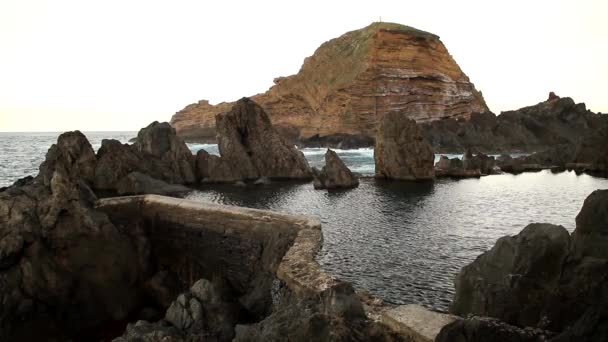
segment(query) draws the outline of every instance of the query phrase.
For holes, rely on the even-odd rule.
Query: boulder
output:
[[[330,149],[328,149],[325,155],[325,165],[319,173],[315,174],[314,183],[314,188],[318,189],[353,188],[359,186],[359,179],[352,173],[335,152]]]
[[[198,180],[203,182],[224,183],[232,183],[241,180],[241,175],[238,169],[233,168],[222,158],[218,156],[209,154],[206,150],[198,150],[196,157],[196,175]]]
[[[154,177],[161,179],[170,183],[183,184],[188,184],[197,182],[194,173],[194,156],[182,139],[176,135],[175,130],[166,122],[160,123],[155,121],[148,126],[140,130],[138,134],[137,139],[133,146],[136,151],[140,153],[145,160],[150,162],[146,166],[146,171],[150,170],[149,174]]]
[[[480,152],[475,155],[474,156],[470,148],[466,152],[463,156],[463,168],[467,171],[479,172],[482,175],[488,175],[494,173],[495,161],[495,157],[490,157]]]
[[[516,236],[500,238],[491,250],[481,255],[472,263],[462,268],[455,280],[456,293],[450,311],[460,315],[473,314],[499,318],[510,324],[521,326],[537,326],[547,314],[546,309],[557,300],[559,283],[563,265],[567,259],[570,246],[570,235],[564,227],[547,224],[530,224]]]
[[[169,184],[161,180],[156,179],[139,172],[131,172],[117,183],[117,191],[119,195],[155,194],[160,195],[177,195],[186,193],[193,190],[182,185],[176,184]]]
[[[608,259],[608,190],[596,190],[585,199],[583,206],[576,218],[576,228],[572,235],[573,244],[575,256],[579,258],[590,257]]]
[[[130,173],[134,171],[144,171],[146,162],[140,153],[139,153],[130,145],[121,143],[120,141],[111,139],[103,139],[101,145],[97,153],[97,165],[95,172],[94,187],[98,190],[116,190],[118,182]]]
[[[480,177],[481,173],[479,169],[475,169],[469,170],[464,168],[463,161],[458,158],[449,158],[445,156],[441,156],[439,161],[435,165],[435,171],[436,177],[468,178],[473,177]]]
[[[311,170],[302,152],[285,142],[273,127],[267,114],[258,104],[247,98],[242,98],[234,105],[230,111],[216,116],[216,123],[218,134],[218,146],[222,160],[231,169],[239,173],[241,179],[257,179],[261,177],[289,179],[311,179]]]
[[[409,119],[404,115],[398,112],[390,112],[385,115],[379,126],[376,141],[374,156],[376,172],[376,178],[383,178],[405,180],[428,180],[433,179],[435,175],[433,166],[434,160],[434,155],[430,145],[426,141],[420,128],[414,120]]]

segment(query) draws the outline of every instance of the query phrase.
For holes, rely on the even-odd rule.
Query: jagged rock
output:
[[[592,134],[586,136],[576,145],[574,155],[572,162],[578,164],[588,164],[585,170],[597,175],[605,177],[608,177],[608,125],[597,130]],[[608,115],[603,115],[607,117]]]
[[[145,174],[138,172],[132,172],[120,180],[116,186],[116,189],[119,195],[155,194],[162,195],[174,195],[183,194],[193,190],[182,185],[174,184],[169,184],[161,180],[155,179]]]
[[[275,79],[275,84],[266,93],[257,95],[251,98],[265,109],[275,125],[290,127],[297,132],[301,141],[317,135],[321,138],[343,134],[373,138],[380,119],[388,112],[399,110],[409,117],[418,121],[437,120],[448,117],[465,118],[476,112],[483,112],[488,109],[482,96],[459,67],[441,41],[436,35],[403,25],[381,22],[347,33],[321,45],[312,56],[306,58],[298,74]],[[194,136],[198,140],[214,141],[215,115],[228,111],[234,103],[221,103],[213,107],[206,100],[185,107],[174,115],[171,122],[181,135],[190,139]],[[349,137],[331,141],[325,146],[337,148],[341,140],[348,144]]]
[[[198,179],[203,182],[231,183],[242,179],[239,170],[232,167],[223,159],[218,156],[210,154],[204,150],[198,150],[196,157],[196,174]]]
[[[510,324],[521,326],[537,326],[547,313],[544,309],[552,305],[556,299],[562,268],[567,258],[570,246],[570,235],[564,227],[548,224],[530,224],[514,237],[501,237],[492,249],[478,257],[473,263],[462,268],[455,280],[456,293],[450,311],[460,315],[473,314],[499,318]]]
[[[130,173],[134,171],[143,171],[146,162],[140,153],[139,153],[131,146],[127,144],[123,144],[117,140],[109,139],[103,139],[101,145],[97,153],[97,166],[95,170],[94,188],[101,190],[116,190],[118,182]]]
[[[473,317],[468,319],[458,320],[444,327],[435,339],[436,342],[486,342],[490,341],[511,342],[542,342],[546,341],[549,334],[541,330],[528,328],[524,329],[513,326],[496,319],[485,317]]]
[[[588,196],[577,218],[577,227],[571,237],[563,227],[544,224],[531,224],[515,237],[502,237],[493,248],[479,257],[471,264],[463,268],[455,280],[456,292],[451,311],[463,315],[470,314],[491,316],[520,327],[531,326],[562,333],[559,341],[565,341],[567,336],[581,336],[581,340],[593,340],[588,336],[605,336],[607,330],[602,327],[608,316],[603,308],[608,307],[608,255],[605,251],[606,242],[605,233],[608,221],[608,190],[598,190]],[[574,325],[576,330],[568,332]]]
[[[317,134],[305,139],[301,139],[295,142],[301,147],[314,148],[325,147],[339,149],[356,149],[360,148],[373,147],[375,142],[374,137],[361,134],[351,134],[337,133],[324,136],[320,136]]]
[[[218,144],[222,162],[227,164],[229,168],[239,173],[241,179],[257,179],[261,177],[292,179],[311,179],[311,170],[302,152],[287,144],[273,128],[270,120],[262,108],[250,99],[244,98],[237,102],[229,112],[217,116]]]
[[[182,184],[196,183],[196,178],[194,175],[194,156],[181,138],[176,135],[175,130],[170,124],[165,122],[159,123],[155,121],[145,128],[141,129],[138,134],[137,141],[133,146],[145,159],[160,160],[163,165],[155,170],[162,175],[159,177],[156,172],[150,173],[153,176],[171,183]]]
[[[573,245],[575,254],[578,258],[589,257],[604,259],[608,259],[608,190],[596,190],[586,198],[582,208],[576,218],[576,228],[572,235]]]
[[[195,171],[195,158],[181,138],[177,137],[173,128],[167,123],[154,122],[145,128],[141,129],[133,145],[123,144],[116,140],[110,140],[104,139],[97,155],[97,164],[94,174],[94,189],[99,190],[107,190],[118,191],[119,181],[122,187],[121,193],[139,193],[147,189],[140,187],[146,183],[148,188],[152,187],[157,189],[154,193],[167,193],[176,192],[157,182],[152,182],[152,179],[175,184],[188,184],[196,182]],[[136,185],[132,182],[137,178],[140,179],[139,188],[125,188],[130,179],[130,186]],[[141,175],[148,177],[145,182]],[[136,172],[137,177],[130,174]],[[159,190],[162,186],[165,190]]]
[[[84,135],[80,131],[64,132],[58,139],[57,143],[51,146],[48,151],[45,160],[40,166],[40,173],[45,185],[50,185],[53,177],[61,175],[74,178],[79,178],[90,184],[93,182],[97,160],[96,161],[95,153],[91,145]]]
[[[405,115],[398,112],[392,112],[386,114],[383,119],[378,130],[374,154],[376,173],[376,178],[383,178],[407,180],[428,180],[434,178],[434,155],[430,146],[425,140],[421,130],[414,120],[408,119]]]
[[[560,145],[576,145],[581,137],[589,136],[598,128],[608,126],[608,116],[593,113],[587,110],[584,103],[577,104],[570,98],[565,97],[540,103],[536,105],[522,108],[517,110],[503,112],[497,116],[491,113],[474,113],[469,120],[446,119],[422,124],[425,136],[434,149],[436,153],[457,153],[470,147],[485,153],[505,153],[521,152],[530,153],[542,151]]]
[[[490,157],[480,152],[475,155],[474,156],[470,148],[466,152],[463,156],[463,168],[468,171],[479,171],[480,174],[484,175],[488,175],[494,173],[495,161],[495,157]]]
[[[435,165],[435,171],[436,177],[450,177],[459,178],[480,177],[481,173],[479,169],[468,170],[464,168],[463,161],[458,158],[449,158],[445,156],[441,156],[439,161]]]
[[[120,233],[105,214],[95,211],[92,207],[95,196],[88,185],[93,183],[95,167],[94,152],[84,135],[77,131],[61,134],[56,144],[50,148],[36,178],[22,185],[11,187],[0,193],[0,299],[2,306],[0,313],[0,340],[36,340],[49,337],[46,332],[55,331],[67,337],[83,329],[89,329],[109,321],[125,319],[140,302],[138,284],[142,267],[128,237]]]
[[[328,149],[325,155],[325,165],[320,172],[315,174],[314,185],[314,189],[324,189],[347,188],[353,188],[359,186],[359,180],[348,168],[334,151]]]

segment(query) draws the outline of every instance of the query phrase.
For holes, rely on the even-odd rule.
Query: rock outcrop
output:
[[[595,114],[586,109],[585,103],[576,103],[570,98],[550,97],[547,101],[531,106],[512,111],[503,112],[497,116],[491,113],[474,113],[469,120],[448,119],[421,124],[426,138],[437,153],[458,153],[469,148],[473,148],[484,153],[504,153],[523,152],[527,153],[540,152],[554,147],[558,145],[576,145],[582,137],[589,136],[599,128],[608,126],[608,115]]]
[[[608,224],[608,190],[597,190],[587,198],[576,220],[576,230],[570,235],[563,227],[546,224],[531,224],[515,237],[502,237],[493,248],[462,269],[455,281],[456,293],[451,311],[461,315],[473,314],[494,317],[519,327],[534,327],[556,332],[555,341],[566,341],[576,337],[577,342],[608,339],[608,315],[605,309],[608,304],[608,254],[606,250],[606,228]]]
[[[160,180],[151,177],[145,174],[137,172],[130,173],[119,181],[116,186],[117,193],[121,195],[155,194],[160,195],[177,195],[186,193],[193,190],[182,185],[176,184],[170,184]]]
[[[0,193],[0,261],[0,340],[38,340],[43,338],[72,336],[83,330],[98,328],[111,322],[123,320],[137,308],[141,299],[140,278],[145,265],[141,264],[129,237],[116,228],[107,216],[93,209],[96,197],[90,187],[94,179],[96,163],[94,151],[83,134],[77,131],[61,134],[55,145],[51,146],[42,165],[38,176],[18,185],[12,186]]]
[[[430,145],[426,142],[421,129],[413,119],[408,119],[405,114],[398,112],[392,112],[386,114],[380,124],[376,138],[376,142],[374,154],[376,178],[381,178],[405,180],[428,180],[434,178],[434,155]]]
[[[251,97],[267,111],[273,123],[291,135],[303,140],[315,137],[337,136],[344,134],[373,138],[380,120],[387,112],[398,111],[419,122],[451,118],[469,118],[473,112],[484,112],[488,110],[483,98],[459,67],[440,40],[438,36],[403,25],[388,23],[374,23],[364,28],[349,32],[320,46],[311,57],[306,58],[298,74],[292,76],[276,78],[273,86],[267,92]],[[206,100],[185,107],[173,116],[171,123],[185,139],[215,141],[215,115],[229,110],[233,104],[223,103],[212,107]]]
[[[359,178],[353,174],[334,151],[328,149],[325,155],[325,165],[320,172],[316,172],[313,185],[315,189],[325,189],[348,188],[353,188],[359,185]]]
[[[97,190],[117,191],[119,183],[124,179],[123,184],[129,183],[129,179],[125,179],[131,172],[139,172],[157,180],[172,184],[191,184],[197,181],[195,174],[195,158],[182,139],[176,135],[175,130],[167,123],[154,122],[140,130],[133,145],[123,144],[118,141],[104,139],[97,155],[97,165],[95,169],[93,187]],[[132,193],[131,189],[124,193]],[[153,185],[148,180],[147,185]],[[162,185],[156,181],[156,185]]]
[[[282,139],[272,125],[263,108],[248,98],[243,98],[237,102],[229,112],[217,115],[218,145],[221,158],[217,158],[204,153],[197,156],[197,164],[199,176],[203,176],[203,180],[213,181],[252,180],[264,177],[272,179],[308,179],[312,178],[311,170],[302,152]]]

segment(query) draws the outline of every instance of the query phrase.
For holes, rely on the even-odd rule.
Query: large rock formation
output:
[[[387,112],[398,111],[419,122],[451,118],[469,118],[473,112],[487,112],[487,107],[481,95],[459,67],[440,40],[438,36],[403,25],[388,23],[374,23],[364,28],[347,33],[321,45],[312,56],[306,58],[298,74],[274,79],[275,84],[268,92],[251,97],[269,113],[273,123],[283,130],[289,131],[289,135],[304,140],[311,138],[318,140],[328,136],[346,134],[354,136],[359,142],[374,137],[379,121]],[[229,110],[232,104],[224,103],[214,106],[204,100],[185,108],[174,115],[170,122],[185,139],[215,141],[215,115]]]
[[[257,179],[263,177],[285,179],[308,179],[312,177],[310,168],[302,152],[298,151],[294,146],[284,141],[273,127],[263,108],[248,98],[243,98],[237,102],[229,112],[217,115],[218,145],[221,158],[219,159],[204,153],[198,155],[197,165],[200,176],[209,176],[209,181],[226,181],[234,178],[243,179]],[[220,172],[216,168],[231,170],[225,174]],[[205,160],[210,164],[205,166]]]
[[[359,185],[359,178],[353,174],[334,151],[328,149],[325,155],[325,165],[320,172],[316,172],[314,182],[314,188],[318,189],[353,188]]]
[[[108,323],[125,319],[139,304],[142,294],[140,287],[143,266],[128,236],[117,229],[106,215],[92,209],[96,197],[90,188],[95,174],[96,161],[93,149],[83,134],[77,131],[61,134],[56,144],[50,148],[38,176],[0,192],[0,321],[0,340],[38,340],[52,337],[71,336],[80,331],[98,328]]]
[[[560,333],[554,341],[566,341],[571,340],[584,341],[607,340],[608,313],[605,309],[608,305],[608,260],[606,232],[608,225],[608,190],[597,190],[587,198],[576,220],[576,228],[571,237],[563,227],[546,224],[531,224],[515,237],[502,237],[493,248],[479,257],[471,264],[463,268],[455,280],[456,294],[451,310],[460,315],[470,314],[491,316],[520,327],[528,326],[541,328]]]
[[[421,129],[413,119],[408,119],[405,114],[398,112],[392,112],[386,114],[381,122],[376,139],[376,144],[374,153],[376,178],[382,178],[406,180],[426,180],[434,178],[434,155],[430,145],[426,142]]]
[[[570,98],[550,97],[547,101],[531,106],[512,111],[503,112],[497,116],[491,113],[475,113],[467,120],[449,119],[424,123],[422,125],[427,139],[437,153],[458,153],[469,148],[474,148],[485,153],[538,152],[560,145],[575,145],[584,137],[592,134],[597,129],[601,127],[608,127],[608,116],[593,113],[587,110],[584,103],[577,104]]]
[[[97,190],[105,190],[118,191],[118,186],[122,183],[120,193],[137,193],[146,192],[145,188],[152,193],[163,194],[175,192],[159,181],[175,184],[191,184],[197,181],[195,174],[195,158],[182,139],[176,135],[175,130],[167,123],[154,122],[140,130],[133,145],[123,144],[115,140],[103,140],[97,155],[97,163],[94,173],[93,187]],[[142,181],[138,183],[139,190],[134,188],[136,178]],[[133,177],[132,172],[137,172],[137,177]],[[142,175],[152,178],[144,180]]]

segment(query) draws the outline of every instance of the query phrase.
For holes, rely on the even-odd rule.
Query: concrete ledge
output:
[[[380,322],[387,326],[398,334],[407,336],[416,342],[430,342],[434,341],[436,337],[444,326],[453,322],[459,318],[457,316],[435,312],[429,310],[419,305],[412,304],[399,306],[385,311],[380,315]]]

